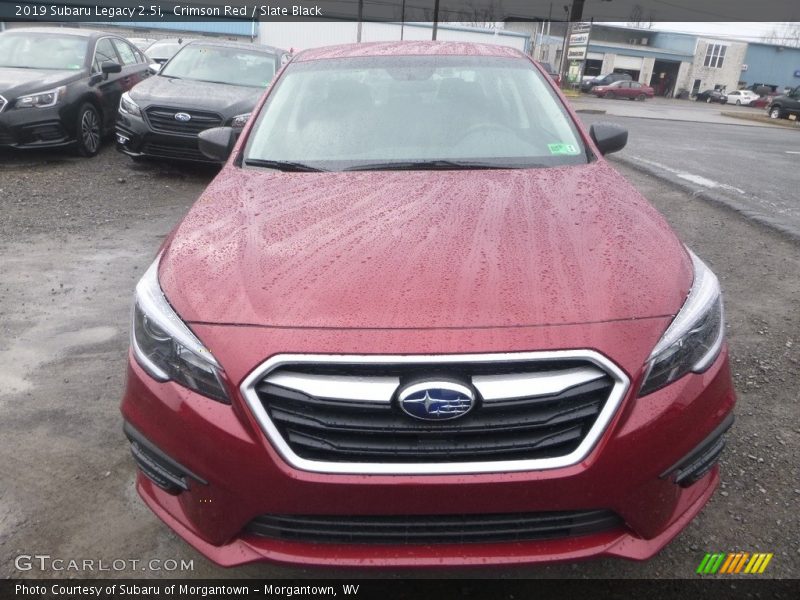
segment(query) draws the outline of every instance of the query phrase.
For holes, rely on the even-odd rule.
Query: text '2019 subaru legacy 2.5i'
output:
[[[268,46],[220,41],[194,41],[186,44],[160,69],[157,75],[135,87],[121,98],[116,126],[117,149],[134,158],[152,157],[190,161],[213,162],[198,150],[197,134],[216,126],[228,126],[241,130],[249,117],[251,111],[280,66],[284,52]]]
[[[606,556],[646,559],[660,550],[700,511],[718,485],[718,459],[735,402],[728,362],[719,283],[709,268],[680,242],[662,217],[601,155],[624,147],[628,134],[609,124],[584,131],[546,74],[527,57],[509,48],[455,43],[393,43],[335,47],[302,52],[278,75],[240,136],[223,127],[201,133],[201,150],[217,158],[231,154],[225,167],[167,239],[136,288],[127,389],[123,401],[124,428],[140,469],[137,488],[150,509],[203,554],[223,566],[266,560],[303,564],[411,566],[522,563]]]

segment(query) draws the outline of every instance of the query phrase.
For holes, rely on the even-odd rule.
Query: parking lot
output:
[[[161,241],[213,177],[214,170],[150,163],[134,163],[107,144],[96,159],[79,159],[62,152],[0,153],[0,251],[4,259],[0,287],[0,457],[0,480],[11,483],[0,488],[0,574],[7,577],[56,577],[64,574],[50,570],[18,571],[13,558],[21,554],[46,554],[59,558],[193,560],[190,572],[120,570],[96,576],[286,577],[301,576],[353,576],[353,571],[301,570],[263,564],[225,571],[212,565],[177,537],[142,505],[133,488],[135,469],[122,434],[118,405],[122,394],[132,289]],[[722,487],[701,514],[665,551],[646,564],[601,559],[587,563],[485,570],[360,572],[358,576],[645,577],[691,577],[705,552],[745,550],[776,553],[766,576],[796,576],[800,562],[800,522],[796,509],[800,496],[800,411],[797,399],[800,362],[800,244],[719,204],[707,202],[617,161],[618,168],[664,213],[683,240],[710,262],[723,284],[735,382],[739,395],[737,421],[722,463]],[[784,197],[796,196],[796,187],[781,184]],[[690,136],[692,124],[672,125]]]

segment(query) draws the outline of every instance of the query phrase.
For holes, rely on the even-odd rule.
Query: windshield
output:
[[[6,33],[0,34],[0,67],[7,67],[56,70],[80,70],[84,65],[88,42],[86,38],[66,35],[31,33]]]
[[[520,168],[586,163],[587,154],[573,123],[543,76],[526,59],[460,56],[403,56],[338,59],[290,63],[259,115],[245,150],[245,164],[284,162],[301,164],[327,170],[370,168],[425,168],[425,162],[432,168]]]
[[[183,48],[166,66],[159,74],[164,76],[192,80],[255,87],[267,87],[275,73],[276,57],[272,54],[244,49],[215,46],[190,45]]]

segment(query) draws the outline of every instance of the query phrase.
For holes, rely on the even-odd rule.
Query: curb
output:
[[[689,183],[678,180],[673,176],[657,168],[639,162],[627,157],[618,155],[609,158],[611,162],[618,162],[633,169],[655,178],[691,196],[720,206],[757,223],[773,230],[795,243],[800,243],[800,230],[788,226],[774,217],[767,215],[744,206],[732,200],[725,195],[701,188],[696,187]]]
[[[722,111],[720,114],[727,117],[754,122],[779,126],[792,129],[800,129],[800,120],[776,119],[772,119],[763,115],[739,113],[731,111]]]

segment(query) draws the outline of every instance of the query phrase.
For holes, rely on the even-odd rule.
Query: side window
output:
[[[101,70],[101,64],[106,61],[119,62],[120,60],[115,51],[110,38],[103,38],[97,42],[93,67],[93,71],[99,73]]]
[[[113,42],[120,57],[123,65],[129,65],[138,63],[134,49],[126,42],[122,40],[114,39]]]
[[[643,87],[641,86],[643,85],[638,82],[632,82],[628,85],[632,88],[637,89]]]

